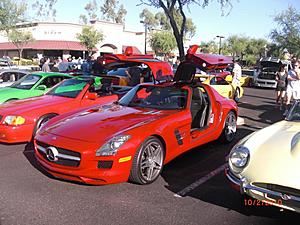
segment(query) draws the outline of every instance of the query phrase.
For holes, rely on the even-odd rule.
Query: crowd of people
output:
[[[281,65],[276,73],[276,79],[277,83],[276,92],[276,104],[281,106],[280,107],[282,111],[284,104],[285,106],[285,110],[284,115],[286,115],[291,105],[291,101],[300,99],[300,60],[293,60],[292,63],[292,67],[289,71],[286,64]]]
[[[76,60],[75,56],[67,58],[61,59],[61,57],[53,58],[48,57],[44,57],[40,59],[40,66],[42,71],[45,72],[64,72],[77,71],[75,70],[82,71],[83,75],[92,73],[97,74],[101,74],[103,70],[103,66],[98,62],[100,57],[97,58],[97,60],[93,60],[90,56],[86,59],[84,60],[80,57],[79,56]]]

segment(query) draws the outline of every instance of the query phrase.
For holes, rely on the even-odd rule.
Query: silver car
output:
[[[21,70],[3,69],[1,69],[0,72],[0,88],[6,87],[12,85],[13,83],[21,78],[26,75],[30,73],[29,71]]]

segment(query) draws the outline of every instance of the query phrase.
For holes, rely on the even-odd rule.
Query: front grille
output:
[[[283,194],[292,195],[296,197],[300,197],[300,190],[284,186],[273,184],[266,183],[254,182],[253,185],[259,187],[269,190],[281,193]]]
[[[80,153],[69,150],[63,148],[52,146],[42,142],[38,141],[36,141],[38,152],[43,156],[45,160],[61,165],[74,167],[78,167],[80,165],[81,155]],[[47,155],[47,148],[50,148],[48,147],[53,147],[57,150],[58,154],[57,156],[57,160],[49,160],[49,158]]]

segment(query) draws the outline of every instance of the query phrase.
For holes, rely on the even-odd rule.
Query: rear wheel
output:
[[[236,116],[234,112],[230,111],[227,115],[226,120],[225,118],[225,123],[222,134],[221,133],[220,140],[222,141],[226,143],[227,143],[231,142],[234,138],[236,134],[237,126],[237,120]]]
[[[144,141],[144,142],[141,146],[137,151],[134,157],[130,174],[129,181],[139,184],[149,184],[155,181],[159,176],[161,172],[163,167],[164,153],[164,149],[163,145],[159,139],[155,137],[151,137]]]

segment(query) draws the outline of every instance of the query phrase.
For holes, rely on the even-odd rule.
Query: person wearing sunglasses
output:
[[[295,99],[299,98],[300,86],[300,70],[299,66],[300,64],[299,60],[296,60],[292,62],[292,68],[288,73],[287,80],[286,99],[286,109],[283,115],[286,116],[290,107],[291,103],[292,97]]]

